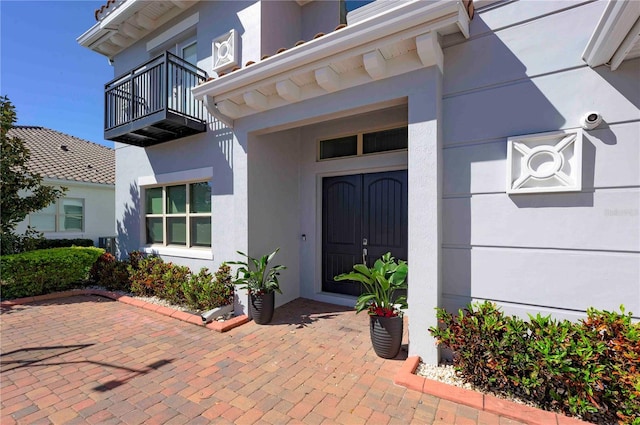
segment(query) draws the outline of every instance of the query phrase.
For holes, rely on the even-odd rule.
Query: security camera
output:
[[[583,116],[581,120],[582,128],[586,130],[592,130],[599,126],[602,123],[603,119],[601,114],[597,112],[589,112]]]

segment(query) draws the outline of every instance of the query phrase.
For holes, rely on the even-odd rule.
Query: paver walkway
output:
[[[223,334],[128,305],[96,296],[77,296],[11,307],[1,315],[1,361],[0,420],[1,424],[81,424],[186,424],[226,423],[305,424],[335,423],[352,424],[476,424],[516,425],[521,423],[393,385],[393,378],[407,356],[405,351],[396,359],[386,361],[375,356],[369,340],[367,316],[342,307],[299,299],[277,310],[272,325],[259,326],[251,322]]]

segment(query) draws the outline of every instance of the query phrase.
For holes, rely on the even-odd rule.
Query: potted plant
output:
[[[247,259],[245,261],[229,262],[227,263],[242,266],[237,270],[235,284],[241,289],[247,289],[249,296],[249,312],[254,321],[258,324],[266,324],[270,322],[272,318],[274,310],[274,292],[282,294],[277,277],[280,271],[287,268],[281,265],[269,266],[270,263],[279,250],[279,247],[275,251],[258,259],[252,257],[239,251],[236,252]]]
[[[370,332],[373,348],[377,355],[383,358],[394,358],[398,353],[401,347],[403,330],[403,317],[402,309],[407,308],[407,301],[405,295],[395,296],[396,291],[407,289],[407,280],[408,264],[402,260],[396,260],[390,253],[386,253],[374,263],[373,267],[368,267],[364,264],[354,264],[354,271],[336,276],[333,280],[340,281],[347,280],[360,282],[363,286],[363,291],[355,303],[356,313],[367,310],[370,317]]]

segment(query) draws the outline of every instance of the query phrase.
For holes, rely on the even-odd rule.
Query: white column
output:
[[[438,364],[438,349],[428,331],[429,326],[437,326],[435,307],[440,306],[441,288],[441,200],[442,176],[441,122],[440,118],[442,98],[441,94],[442,76],[440,69],[435,65],[426,70],[422,86],[416,89],[408,98],[408,248],[409,282],[408,300],[409,310],[409,356],[419,355],[425,363]]]

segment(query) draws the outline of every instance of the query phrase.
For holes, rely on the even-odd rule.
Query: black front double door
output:
[[[334,276],[352,270],[354,264],[366,262],[370,266],[385,253],[389,252],[398,259],[407,260],[407,170],[323,178],[322,204],[323,208],[322,275],[322,291],[357,296],[361,294],[360,283],[333,280]]]

